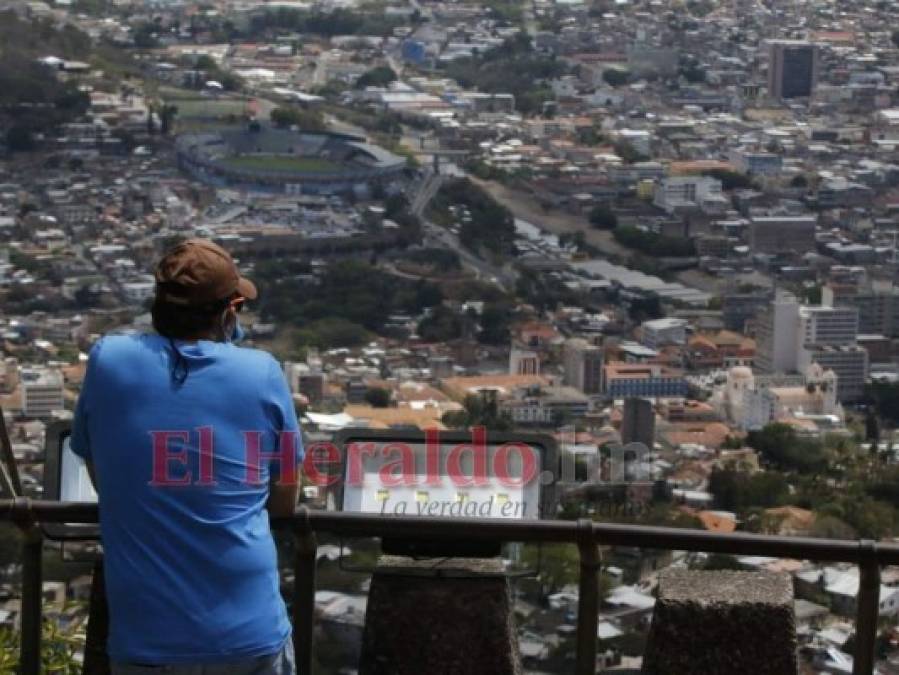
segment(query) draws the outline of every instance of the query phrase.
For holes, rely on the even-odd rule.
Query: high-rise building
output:
[[[799,309],[799,317],[798,346],[808,348],[826,346],[855,346],[858,332],[858,309],[849,307],[802,306]]]
[[[652,449],[655,441],[655,414],[651,400],[633,397],[625,399],[623,411],[622,423],[620,432],[623,444],[636,443],[641,443],[647,448]]]
[[[814,362],[826,369],[830,369],[837,375],[838,399],[842,402],[858,401],[862,396],[869,369],[868,355],[865,349],[857,345],[858,325],[858,310],[853,307],[801,307],[798,337],[798,371],[805,373]]]
[[[38,418],[44,418],[51,417],[53,413],[64,409],[63,376],[58,370],[31,368],[23,368],[20,375],[22,390],[22,410],[25,417]]]
[[[581,338],[572,338],[565,342],[563,350],[564,383],[587,394],[597,394],[601,392],[602,384],[603,352],[601,348]]]
[[[819,50],[817,45],[804,41],[784,41],[773,41],[770,45],[768,71],[768,93],[772,98],[783,99],[810,97],[813,93],[817,84],[819,67]]]
[[[892,338],[899,337],[899,290],[890,284],[882,285],[870,285],[863,283],[842,283],[831,281],[822,288],[822,304],[831,307],[852,307],[858,309],[858,333],[870,335],[881,335]]]
[[[797,368],[797,342],[799,303],[795,297],[785,292],[779,292],[766,310],[759,314],[756,321],[756,335],[757,347],[754,364],[760,373],[790,372]]]
[[[837,377],[837,397],[840,402],[854,402],[860,400],[864,394],[864,389],[869,370],[869,359],[867,351],[858,345],[850,345],[836,346],[825,345],[821,346],[811,346],[800,351],[799,360],[799,371],[806,373],[814,363],[825,369],[833,371]]]
[[[858,330],[858,309],[850,307],[802,306],[791,294],[779,293],[768,310],[760,314],[757,320],[757,349],[755,363],[760,373],[808,373],[811,366],[816,363],[823,368],[832,370],[838,376],[838,397],[841,402],[856,401],[861,397],[869,369],[867,352],[857,344]]]

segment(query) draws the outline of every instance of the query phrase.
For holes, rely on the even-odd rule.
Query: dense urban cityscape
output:
[[[45,447],[49,427],[71,420],[92,345],[104,334],[149,331],[155,261],[173,244],[196,236],[211,239],[229,251],[260,292],[241,316],[246,345],[269,351],[282,364],[308,447],[345,429],[538,432],[552,436],[574,473],[563,479],[556,518],[848,540],[899,542],[899,5],[887,0],[270,0],[5,0],[0,7],[0,403],[23,490],[31,498],[46,496]],[[852,673],[859,570],[848,563],[603,546],[596,672],[640,672],[663,570],[776,571],[792,579],[800,673]],[[524,673],[573,673],[579,568],[576,545],[504,549],[508,566],[537,568],[513,582],[514,619]],[[376,542],[319,537],[314,673],[357,673],[370,575],[350,570],[376,564]],[[45,668],[48,673],[81,673],[95,544],[44,543]],[[0,673],[16,673],[21,616],[20,533],[5,523],[0,534]],[[881,569],[875,672],[899,674],[899,566]],[[307,481],[301,499],[311,509],[335,509],[337,492]],[[615,481],[614,453],[631,443],[643,448]]]

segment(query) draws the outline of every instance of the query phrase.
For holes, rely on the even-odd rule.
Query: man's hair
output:
[[[184,306],[165,301],[158,293],[151,308],[152,324],[157,333],[167,338],[180,339],[187,339],[201,335],[217,328],[222,313],[229,303],[227,299],[219,302],[198,307],[194,306]]]

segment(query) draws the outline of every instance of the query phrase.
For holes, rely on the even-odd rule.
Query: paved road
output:
[[[499,267],[488,262],[475,255],[462,245],[454,234],[446,229],[427,220],[423,220],[424,236],[425,243],[432,246],[449,249],[458,253],[463,264],[474,272],[476,278],[499,286],[507,292],[514,290],[517,276],[513,270]]]
[[[418,217],[422,217],[425,210],[430,201],[435,197],[443,183],[443,175],[428,172],[417,193],[411,201],[410,208],[411,212]]]
[[[421,218],[423,230],[423,238],[426,245],[452,250],[458,254],[463,265],[473,271],[476,278],[498,285],[506,291],[513,291],[517,277],[516,273],[510,268],[504,269],[480,258],[463,246],[456,235],[447,229],[427,220],[424,216],[427,206],[437,193],[444,180],[444,176],[427,171],[416,192],[410,199],[410,207],[413,213]]]

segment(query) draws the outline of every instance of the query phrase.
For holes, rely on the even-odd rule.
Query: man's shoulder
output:
[[[224,352],[236,361],[238,361],[244,366],[259,372],[262,375],[266,375],[270,369],[276,369],[280,370],[280,364],[271,354],[263,350],[247,347],[240,347],[232,345]]]
[[[140,354],[147,355],[167,350],[168,346],[165,338],[153,333],[135,333],[133,334],[118,334],[106,335],[96,342],[91,350],[90,359],[106,363],[123,359],[133,359]],[[273,369],[281,370],[278,361],[268,352],[252,348],[218,344],[210,350],[203,348],[204,355],[217,359],[229,360],[251,372],[255,372],[264,377]]]
[[[113,359],[124,355],[131,356],[137,351],[145,349],[149,346],[146,339],[149,335],[137,333],[129,333],[125,334],[111,334],[103,336],[93,346],[90,351],[90,358],[95,361]]]

